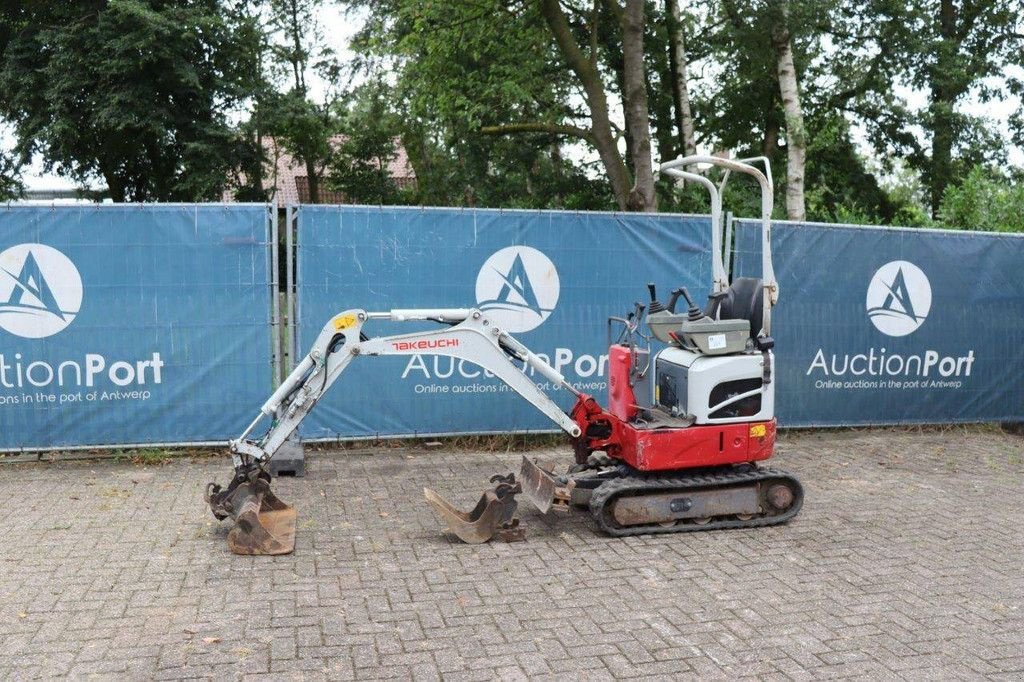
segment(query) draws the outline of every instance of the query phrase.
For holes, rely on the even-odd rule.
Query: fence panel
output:
[[[773,257],[781,295],[773,319],[778,371],[777,401],[780,424],[790,426],[1007,421],[1024,419],[1024,253],[1024,236],[961,232],[788,223],[773,225]],[[747,221],[736,221],[736,275],[758,276],[760,272],[759,224]]]
[[[272,388],[270,321],[269,213],[266,205],[104,205],[100,206],[13,206],[0,210],[0,450],[82,446],[220,441],[241,432]]]
[[[371,311],[420,307],[482,307],[534,351],[547,357],[572,383],[603,398],[606,391],[607,317],[624,315],[636,300],[646,301],[645,282],[656,281],[663,295],[680,284],[703,294],[710,286],[710,229],[708,217],[563,212],[301,206],[298,218],[299,353],[303,353],[326,321],[337,312],[356,307]],[[323,438],[553,430],[553,424],[495,379],[483,376],[478,367],[431,356],[361,358],[354,362],[302,426],[304,438]],[[413,324],[369,324],[365,330],[371,335],[415,331]],[[572,403],[565,391],[550,394],[564,408]]]

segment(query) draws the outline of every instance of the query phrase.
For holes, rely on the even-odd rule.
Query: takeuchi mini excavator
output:
[[[576,460],[563,470],[523,457],[521,474],[496,475],[474,509],[464,513],[428,488],[424,495],[452,533],[468,543],[524,539],[515,496],[523,493],[542,513],[587,506],[601,531],[615,536],[763,526],[786,522],[800,510],[804,490],[792,475],[756,464],[773,456],[776,437],[774,363],[770,313],[779,296],[769,249],[773,190],[768,159],[729,160],[706,156],[691,156],[660,164],[660,172],[707,188],[712,206],[712,284],[706,307],[699,308],[685,289],[675,289],[665,305],[658,301],[654,284],[649,284],[650,301],[607,323],[619,333],[609,350],[609,386],[606,406],[574,387],[558,372],[478,309],[395,309],[384,313],[353,309],[338,313],[325,324],[308,354],[262,406],[260,414],[238,439],[230,442],[235,474],[227,488],[210,483],[205,497],[215,517],[236,521],[228,536],[229,548],[237,554],[285,554],[294,549],[296,511],[271,493],[268,462],[352,361],[362,356],[430,354],[470,361],[489,371],[544,414],[569,436]],[[762,277],[728,279],[723,263],[722,191],[733,172],[752,176],[761,187]],[[378,320],[436,322],[439,328],[399,335],[368,337],[366,329]],[[528,367],[576,397],[573,406],[566,414],[526,374]],[[688,169],[708,165],[723,169],[719,183]],[[260,438],[250,436],[265,417],[271,426]],[[687,310],[675,311],[681,296]]]

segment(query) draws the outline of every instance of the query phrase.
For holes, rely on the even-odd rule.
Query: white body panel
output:
[[[747,379],[763,379],[765,354],[759,353],[749,353],[720,356],[707,356],[676,347],[668,347],[659,352],[654,359],[655,377],[651,390],[656,393],[651,396],[653,405],[658,403],[658,375],[662,361],[686,370],[686,394],[685,411],[695,418],[695,424],[722,424],[770,420],[774,415],[774,379],[756,391],[751,391],[709,406],[709,398],[715,387],[722,383]],[[760,411],[753,415],[713,419],[710,415],[733,401],[759,392],[761,396]],[[774,356],[769,352],[770,370],[774,376]]]

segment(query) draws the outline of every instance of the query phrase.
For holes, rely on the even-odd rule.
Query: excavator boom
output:
[[[474,309],[405,309],[374,313],[354,308],[333,316],[320,332],[310,351],[262,407],[261,413],[238,438],[230,442],[236,476],[225,490],[212,482],[207,489],[206,500],[217,519],[230,517],[237,522],[228,539],[232,551],[241,554],[278,554],[291,552],[294,546],[295,510],[275,497],[269,490],[268,462],[354,359],[360,356],[411,355],[417,354],[449,356],[476,364],[496,376],[574,439],[582,434],[579,424],[554,403],[527,374],[528,367],[581,399],[587,398],[567,382],[564,376],[506,332],[495,325],[484,312]],[[522,490],[512,476],[495,479],[473,511],[465,515],[434,492],[425,490],[426,498],[455,535],[467,542],[485,542],[496,534],[509,541],[523,537],[516,529],[514,495]],[[364,325],[371,320],[436,322],[441,328],[398,335],[370,338],[364,333]],[[270,428],[261,437],[251,437],[260,422],[270,419]]]

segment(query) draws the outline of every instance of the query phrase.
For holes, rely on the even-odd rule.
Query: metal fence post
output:
[[[278,251],[279,231],[279,222],[277,204],[268,204],[270,223],[270,231],[271,269],[270,278],[272,309],[272,319],[271,323],[273,364],[273,383],[275,387],[283,380],[282,369],[283,365],[281,335],[282,329],[281,322],[279,268],[279,255]]]
[[[289,204],[286,208],[285,228],[286,232],[286,310],[288,329],[286,345],[288,359],[285,366],[289,373],[297,364],[295,357],[297,343],[296,294],[297,296],[295,272],[297,242],[294,231],[296,227],[299,207]],[[304,446],[296,430],[282,446],[270,461],[270,473],[275,476],[290,476],[301,477],[305,476]]]

